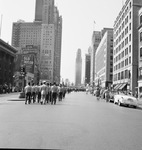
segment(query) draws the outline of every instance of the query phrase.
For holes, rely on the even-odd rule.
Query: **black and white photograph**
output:
[[[0,0],[0,149],[35,149],[58,150],[142,150],[142,0],[59,0]]]

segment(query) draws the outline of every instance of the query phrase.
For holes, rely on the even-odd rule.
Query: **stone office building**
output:
[[[138,52],[139,46],[138,48],[139,43],[138,38],[138,25],[139,27],[138,20],[138,12],[140,8],[142,5],[142,0],[126,0],[124,5],[123,6],[114,23],[114,41],[113,60],[113,84],[115,89],[118,90],[128,91],[132,91],[132,94],[134,94],[136,89],[138,85],[137,80],[138,82]]]
[[[5,85],[3,84],[12,85],[13,83],[14,67],[14,60],[16,56],[16,51],[17,53],[16,49],[11,46],[7,43],[0,39],[0,85]]]

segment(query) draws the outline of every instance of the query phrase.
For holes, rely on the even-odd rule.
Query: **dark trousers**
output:
[[[48,92],[46,95],[46,103],[47,101],[47,104],[50,99],[48,98],[50,98],[50,94]]]
[[[52,92],[50,90],[49,95],[49,99],[51,103],[52,101]]]
[[[35,101],[36,97],[36,93],[34,92],[32,92],[33,104]]]
[[[38,104],[40,102],[41,96],[41,92],[38,92]]]
[[[52,94],[51,104],[53,104],[53,101],[55,105],[56,104],[57,94],[58,93],[54,92]]]
[[[59,95],[59,101],[63,101],[62,100],[63,93],[61,92],[60,91],[58,97]]]
[[[66,92],[63,92],[63,98],[65,98]]]
[[[31,101],[31,92],[27,92],[26,95],[26,99],[25,103],[27,104],[27,100],[30,105]]]

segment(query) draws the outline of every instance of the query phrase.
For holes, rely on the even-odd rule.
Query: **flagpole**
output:
[[[1,17],[0,30],[0,39],[1,37],[2,25],[2,21],[3,15],[1,13]]]
[[[96,22],[94,20],[94,32],[95,30],[95,26]]]

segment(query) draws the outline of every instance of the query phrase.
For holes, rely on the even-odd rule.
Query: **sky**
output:
[[[123,5],[125,0],[55,0],[55,4],[58,8],[59,12],[63,19],[62,32],[62,43],[61,66],[61,78],[66,79],[66,78],[70,80],[70,82],[75,82],[75,62],[77,50],[81,48],[82,54],[82,82],[85,75],[85,54],[88,53],[88,49],[91,45],[91,40],[94,29],[96,31],[101,31],[104,27],[112,28],[115,20],[119,13]],[[17,22],[20,18],[26,22],[33,22],[35,15],[35,0],[0,0],[0,17],[1,25],[0,23],[1,31],[0,38],[11,45],[12,30],[12,26],[13,22]]]

